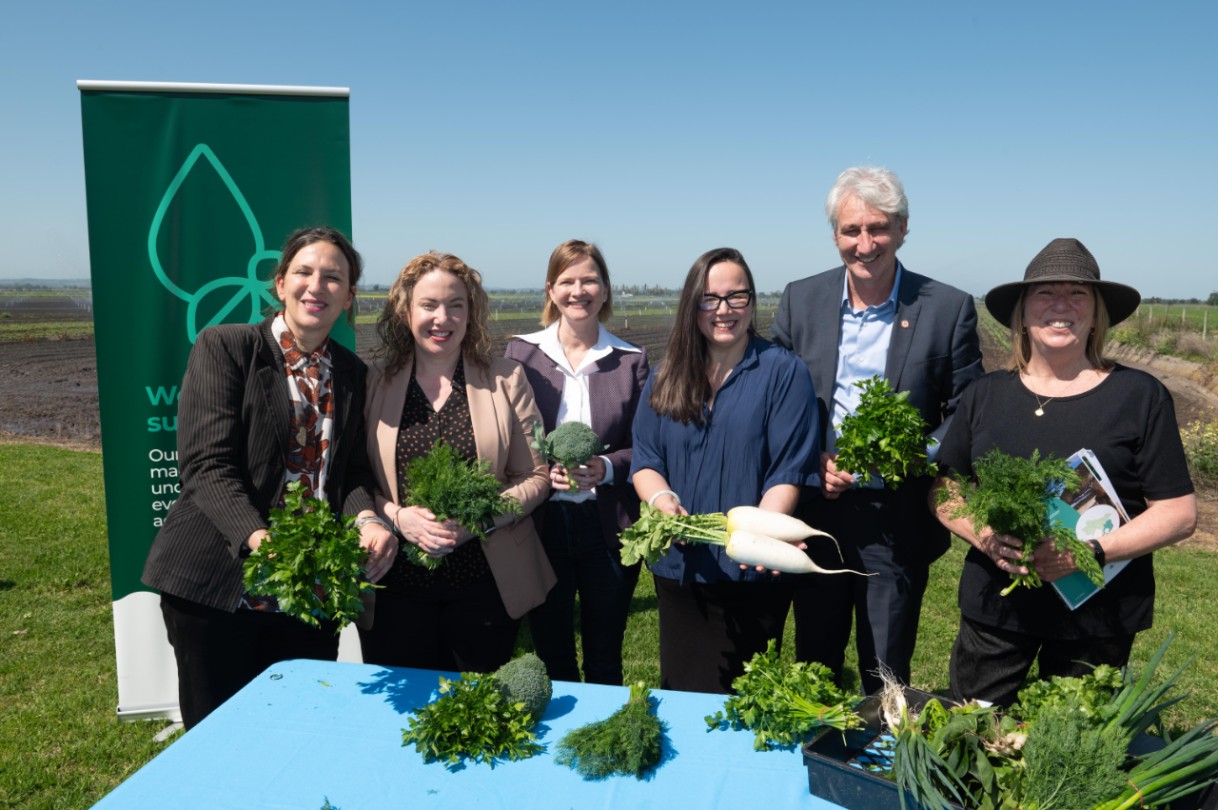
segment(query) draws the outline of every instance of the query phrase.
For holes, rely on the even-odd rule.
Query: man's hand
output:
[[[837,455],[822,451],[821,458],[821,472],[822,494],[827,499],[836,499],[844,492],[854,487],[856,478],[850,473],[838,469],[836,463]]]

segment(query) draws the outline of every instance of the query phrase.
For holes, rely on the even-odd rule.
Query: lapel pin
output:
[[[900,324],[902,328],[906,328],[905,329],[909,328],[910,324],[908,320],[902,320]]]

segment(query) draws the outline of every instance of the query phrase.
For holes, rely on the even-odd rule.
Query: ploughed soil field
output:
[[[0,342],[0,441],[36,441],[90,449],[100,449],[96,358],[93,339],[57,339],[52,337],[22,342]],[[1218,397],[1204,387],[1160,364],[1121,360],[1158,376],[1172,392],[1181,426],[1196,420],[1218,422]],[[672,317],[664,315],[632,315],[627,321],[617,316],[607,326],[624,338],[646,348],[653,364],[661,358]],[[61,308],[47,302],[35,309],[0,307],[6,323],[89,321],[92,314],[65,299]],[[1197,533],[1188,542],[1218,549],[1218,495],[1208,492],[1199,494],[1200,519]],[[512,336],[540,328],[532,317],[494,320],[491,325],[502,353],[502,345]],[[373,356],[378,340],[373,326],[361,324],[357,329],[358,353],[367,361]],[[983,331],[982,348],[987,369],[999,368],[1005,363],[1005,351]],[[767,334],[770,314],[758,316],[762,334]]]

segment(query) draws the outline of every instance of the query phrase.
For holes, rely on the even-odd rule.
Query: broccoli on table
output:
[[[552,684],[544,664],[535,653],[528,653],[510,661],[499,668],[492,676],[505,696],[514,702],[524,703],[526,711],[530,713],[535,721],[540,719],[552,696]]]
[[[576,421],[561,424],[547,436],[541,421],[534,424],[532,447],[538,451],[546,462],[555,462],[570,470],[581,466],[607,448],[601,441],[598,435],[586,424]],[[572,488],[576,486],[573,481]]]

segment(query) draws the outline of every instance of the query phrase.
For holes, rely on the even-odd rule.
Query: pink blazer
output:
[[[528,514],[547,499],[550,490],[547,466],[530,446],[533,423],[542,420],[521,365],[505,358],[493,358],[488,373],[467,357],[465,363],[466,389],[479,460],[489,461],[491,471],[506,487],[503,493],[520,501],[524,516],[500,515],[495,520],[496,529],[482,545],[508,615],[517,619],[543,602],[556,579]],[[366,412],[368,455],[378,486],[377,509],[385,517],[387,502],[399,503],[395,454],[402,411],[411,375],[410,361],[397,373],[388,377],[380,366],[369,368]]]

